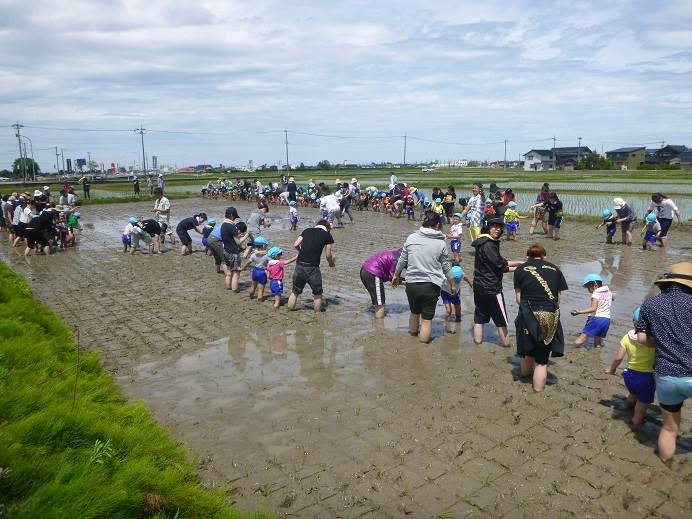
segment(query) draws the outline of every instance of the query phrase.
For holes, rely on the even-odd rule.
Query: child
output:
[[[642,246],[643,250],[651,250],[652,246],[656,244],[661,232],[661,226],[654,213],[649,213],[646,217],[644,226],[640,234],[643,238]]]
[[[655,387],[654,370],[655,348],[644,345],[638,342],[636,329],[632,329],[622,338],[619,349],[615,355],[610,368],[607,373],[613,375],[627,353],[628,361],[627,369],[623,370],[623,379],[629,392],[627,402],[634,405],[632,420],[632,425],[639,425],[643,423],[648,404],[652,403],[654,399]],[[635,328],[639,319],[640,307],[633,312],[633,320]]]
[[[279,247],[272,247],[267,253],[269,260],[267,264],[267,270],[270,280],[270,289],[274,297],[274,308],[279,308],[281,304],[281,297],[283,290],[283,283],[285,266],[296,261],[298,257],[297,255],[288,260],[282,260],[283,249]]]
[[[603,281],[600,275],[596,274],[588,274],[583,281],[583,286],[588,290],[591,295],[591,308],[580,310],[573,310],[570,315],[590,314],[581,333],[575,342],[576,347],[581,347],[590,338],[594,338],[594,348],[600,349],[602,345],[602,341],[607,335],[610,324],[610,313],[613,297],[612,293],[608,286],[603,286]]]
[[[137,218],[133,216],[130,216],[127,224],[123,231],[121,240],[123,244],[124,248],[123,252],[126,253],[131,251],[132,245],[132,234],[135,226],[138,222]]]
[[[408,196],[406,199],[405,205],[407,218],[408,221],[415,220],[415,214],[414,210],[415,204],[414,198],[412,196]]]
[[[436,213],[442,215],[444,212],[444,207],[442,204],[442,199],[440,198],[435,198],[432,204],[431,205],[431,209]]]
[[[462,280],[466,281],[472,289],[472,283],[464,274],[463,269],[459,266],[452,266],[451,273],[457,286],[456,291],[452,293],[449,282],[446,278],[441,288],[441,296],[446,312],[445,319],[446,329],[447,333],[454,333],[454,330],[450,326],[452,315],[452,307],[454,307],[455,317],[455,322],[461,322],[461,317],[460,284]]]
[[[296,207],[297,203],[296,201],[289,201],[289,216],[290,220],[289,225],[289,230],[293,231],[297,231],[298,216],[298,212]]]
[[[205,255],[210,255],[208,244],[208,240],[210,235],[214,229],[216,224],[216,220],[212,218],[213,219],[208,219],[202,229],[202,238],[201,240],[202,244],[205,248]]]
[[[66,242],[66,246],[74,245],[76,242],[75,228],[81,232],[82,228],[79,222],[81,215],[80,211],[76,211],[67,215],[67,225],[68,229]]]
[[[459,262],[461,246],[461,239],[463,235],[463,226],[462,221],[463,215],[460,213],[455,213],[452,217],[452,223],[450,231],[446,236],[451,239],[450,246],[453,255],[452,260],[453,264],[458,264]]]
[[[520,221],[519,220],[526,217],[519,215],[516,209],[518,204],[514,201],[509,201],[506,208],[504,215],[504,220],[506,228],[506,241],[515,240],[518,233]]]
[[[602,212],[603,221],[595,228],[599,229],[604,226],[606,227],[606,244],[613,244],[613,237],[616,231],[616,225],[617,215],[615,215],[609,210],[607,209]]]
[[[266,251],[268,241],[263,236],[256,236],[253,243],[254,251],[250,256],[249,261],[245,264],[241,270],[245,270],[252,263],[252,282],[248,297],[253,298],[256,291],[258,292],[257,299],[260,302],[264,301],[264,293],[267,281],[267,275],[266,268],[269,258]]]

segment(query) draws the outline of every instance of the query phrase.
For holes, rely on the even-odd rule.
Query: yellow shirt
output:
[[[437,213],[438,214],[443,214],[444,210],[444,207],[440,204],[433,203],[432,206],[433,211]]]
[[[628,356],[628,368],[641,372],[653,372],[654,368],[655,348],[643,345],[636,340],[636,335],[632,337],[633,331],[631,331],[621,339],[620,345],[625,348]]]

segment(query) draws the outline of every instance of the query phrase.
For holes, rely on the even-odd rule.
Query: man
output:
[[[149,176],[147,176],[146,181],[146,182],[148,193],[151,197],[153,194],[154,186],[152,178]]]
[[[286,190],[288,193],[289,202],[292,201],[297,201],[296,195],[297,193],[298,188],[296,183],[295,182],[294,177],[290,177],[286,185]]]
[[[139,196],[140,194],[140,185],[139,180],[137,176],[134,176],[133,182],[133,186],[134,196]]]
[[[305,229],[293,244],[299,251],[293,276],[293,289],[288,301],[289,310],[295,309],[297,298],[302,292],[307,283],[312,290],[314,300],[313,303],[315,312],[321,311],[323,290],[320,266],[321,255],[323,251],[330,267],[335,268],[335,263],[331,245],[335,242],[330,232],[331,226],[327,220],[318,220],[316,227]]]
[[[83,188],[84,199],[86,200],[90,199],[90,183],[86,176],[82,177],[81,181]],[[68,194],[71,190],[71,188],[68,192]]]
[[[171,205],[169,200],[163,195],[163,191],[161,187],[157,187],[154,191],[155,200],[153,212],[156,216],[156,220],[161,224],[165,224],[167,228],[166,234],[170,234],[172,243],[174,242],[174,238],[172,238],[172,230],[170,226],[170,211]],[[161,233],[161,242],[165,241],[165,234]]]
[[[158,189],[160,189],[162,193],[163,193],[165,186],[165,181],[162,174],[160,174],[159,173],[157,183],[158,181]]]
[[[343,227],[341,216],[341,208],[339,199],[336,195],[332,194],[327,186],[324,186],[323,194],[320,199],[320,209],[327,214],[327,218],[330,223],[337,222],[337,227]]]
[[[237,210],[233,207],[228,207],[225,212],[225,217],[222,225],[212,231],[209,241],[210,247],[217,245],[212,241],[212,237],[222,242],[223,246],[224,271],[225,277],[225,285],[227,289],[237,293],[242,265],[242,247],[249,237],[245,223],[240,221]],[[240,223],[245,230],[241,230]]]

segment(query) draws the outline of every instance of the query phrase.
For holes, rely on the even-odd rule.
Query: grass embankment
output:
[[[82,353],[73,409],[77,349],[70,330],[46,307],[36,302],[23,279],[0,261],[0,517],[43,518],[230,518],[240,517],[240,513],[228,505],[225,496],[207,490],[200,486],[191,457],[185,448],[151,418],[143,404],[130,404],[108,374],[103,371],[96,353]]]

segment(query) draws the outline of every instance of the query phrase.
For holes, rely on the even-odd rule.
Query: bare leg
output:
[[[235,270],[231,272],[231,289],[234,293],[238,291],[239,280],[240,276],[240,271]]]
[[[678,437],[681,415],[680,410],[674,413],[661,408],[661,412],[663,419],[663,424],[658,437],[658,454],[660,458],[664,463],[671,463],[675,453],[677,435]]]
[[[296,294],[292,292],[289,296],[287,304],[289,310],[294,310],[296,305],[297,299],[297,298]]]
[[[419,341],[423,343],[427,343],[430,341],[432,328],[432,320],[421,319],[421,323],[419,337]]]
[[[385,309],[384,305],[376,305],[375,308],[375,318],[378,319],[383,319],[385,315]]]
[[[420,320],[420,314],[415,314],[411,313],[409,317],[409,331],[408,329],[409,334],[414,336],[419,334]]]
[[[520,371],[521,369],[521,375],[525,377],[531,376],[533,374],[535,367],[535,363],[533,358],[528,356],[521,357]]]
[[[639,425],[643,423],[645,418],[646,412],[649,405],[638,401],[637,401],[635,405],[632,420],[632,425]]]
[[[533,379],[532,384],[534,392],[538,393],[543,391],[545,387],[547,380],[547,365],[540,364],[536,364],[533,373]]]
[[[474,323],[473,330],[474,342],[477,344],[481,344],[483,341],[483,324],[480,324]]]
[[[510,347],[511,345],[509,341],[509,335],[507,326],[498,326],[497,329],[498,335],[500,339],[501,343],[503,347]]]
[[[587,342],[588,338],[588,337],[585,333],[581,333],[577,339],[576,338],[575,345],[576,347],[580,347]]]
[[[319,312],[321,311],[322,303],[322,295],[314,295],[314,299],[313,303],[314,309],[315,312]]]
[[[264,299],[265,285],[261,284],[259,286],[258,295],[257,299],[261,302],[265,300]]]

